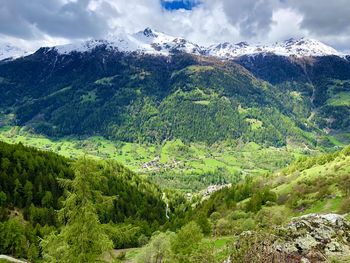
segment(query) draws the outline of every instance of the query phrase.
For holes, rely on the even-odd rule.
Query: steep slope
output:
[[[343,58],[336,56],[327,56],[307,58],[297,58],[272,55],[259,55],[254,57],[248,56],[243,56],[234,60],[243,66],[253,73],[258,78],[265,80],[281,89],[298,96],[300,100],[309,105],[309,119],[328,132],[332,130],[341,131],[347,131],[350,126],[350,122],[349,118],[350,110],[348,100],[349,96],[350,62],[347,58]]]
[[[0,142],[0,254],[9,254],[21,258],[29,258],[32,262],[37,261],[40,239],[61,228],[60,217],[63,213],[61,209],[67,194],[67,179],[72,179],[76,171],[76,162],[64,158],[53,153],[41,151],[21,145],[12,145]],[[157,186],[142,178],[118,163],[112,162],[100,162],[87,159],[83,160],[87,172],[96,180],[90,183],[94,191],[100,193],[95,196],[96,200],[104,200],[99,202],[95,201],[94,205],[100,221],[104,225],[106,231],[113,241],[116,248],[121,248],[137,245],[137,240],[140,235],[149,235],[166,222],[165,211],[165,204],[162,199],[162,193]]]
[[[35,224],[57,226],[57,215],[55,211],[62,206],[63,193],[62,184],[59,183],[59,178],[64,179],[68,179],[73,177],[74,173],[71,166],[72,162],[53,153],[40,151],[33,148],[29,148],[20,144],[16,145],[12,145],[0,142],[0,159],[2,169],[0,175],[1,208],[6,208],[19,210],[23,212],[25,219],[35,226]],[[95,186],[107,196],[119,196],[118,200],[113,200],[113,207],[101,207],[100,220],[105,223],[111,221],[116,222],[123,222],[127,218],[135,220],[142,220],[152,223],[163,223],[165,219],[164,213],[158,213],[165,210],[165,205],[161,199],[161,191],[154,185],[136,175],[128,169],[117,163],[107,163],[90,160],[89,161],[101,175],[105,177],[107,181],[100,185]],[[7,219],[7,213],[3,213],[0,218]]]
[[[330,146],[332,142],[317,139],[332,130],[344,133],[349,126],[348,86],[350,62],[333,49],[315,40],[302,39],[298,40],[293,39],[270,46],[250,46],[244,42],[233,46],[226,43],[209,49],[201,47],[182,38],[174,37],[148,28],[135,34],[117,34],[105,40],[92,40],[66,45],[39,49],[35,54],[14,60],[0,62],[0,91],[2,95],[0,108],[4,114],[15,114],[14,123],[34,128],[36,132],[55,137],[71,135],[101,135],[121,141],[158,142],[179,138],[187,142],[198,141],[211,143],[228,139],[239,139],[277,146],[286,145],[287,141],[295,141],[315,145],[319,143]]]
[[[312,213],[345,213],[349,212],[350,162],[350,145],[343,149],[343,150],[328,154],[324,154],[313,157],[304,157],[279,172],[266,177],[250,178],[231,187],[227,187],[214,193],[208,200],[202,202],[196,209],[195,213],[201,214],[202,213],[209,215],[214,212],[219,212],[224,216],[229,216],[231,212],[236,210],[248,212],[255,214],[263,209],[269,210],[273,213],[284,209],[286,213],[283,217],[289,217]]]
[[[1,85],[0,90],[4,97],[0,103],[0,107],[8,113],[14,112],[19,125],[28,125],[37,131],[51,136],[74,135],[89,135],[98,134],[125,141],[138,141],[161,142],[166,139],[180,138],[186,141],[200,141],[213,142],[231,138],[241,138],[248,141],[255,141],[275,145],[284,145],[288,136],[303,141],[310,141],[302,130],[307,130],[303,121],[299,121],[291,110],[287,109],[280,100],[283,94],[272,86],[258,80],[242,67],[233,62],[180,53],[169,56],[158,56],[120,52],[116,50],[111,50],[104,46],[100,46],[87,53],[77,53],[59,54],[57,50],[45,48],[28,57],[0,64]]]

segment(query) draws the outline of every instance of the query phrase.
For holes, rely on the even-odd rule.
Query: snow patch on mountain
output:
[[[100,46],[104,46],[108,50],[113,50],[123,52],[134,52],[157,55],[168,55],[172,52],[179,51],[198,55],[202,53],[202,48],[195,44],[188,41],[183,38],[170,36],[160,32],[155,31],[147,27],[146,29],[135,34],[118,33],[118,34],[109,37],[105,40],[90,40],[78,43],[63,45],[51,48],[55,50],[60,54],[69,54],[73,52],[89,52]]]
[[[321,42],[313,39],[305,39],[307,38],[293,39],[294,38],[281,42],[277,42],[271,45],[250,45],[245,42],[243,42],[236,44],[225,43],[211,46],[207,49],[207,55],[214,56],[222,58],[234,58],[246,55],[267,54],[273,54],[283,56],[294,56],[299,57],[316,56],[329,56],[327,55],[343,56],[340,52],[329,46],[328,46]]]
[[[70,44],[55,46],[48,49],[50,51],[55,51],[61,55],[67,55],[75,52],[80,53],[90,52],[98,48],[104,48],[110,51],[145,54],[167,56],[176,52],[183,52],[198,55],[212,56],[224,59],[234,59],[245,55],[252,56],[259,54],[273,54],[283,56],[293,56],[297,57],[322,56],[334,55],[336,56],[345,57],[343,54],[319,41],[312,39],[301,38],[299,39],[291,39],[269,45],[250,45],[245,42],[234,44],[227,42],[206,47],[200,46],[181,37],[175,37],[147,28],[144,30],[131,35],[121,31],[102,39],[98,40],[94,39],[85,41],[75,42]],[[0,46],[0,60],[7,59],[14,59],[31,53],[9,45]]]
[[[24,50],[18,47],[8,44],[1,44],[0,42],[0,60],[14,59],[28,55],[30,55],[32,52]]]

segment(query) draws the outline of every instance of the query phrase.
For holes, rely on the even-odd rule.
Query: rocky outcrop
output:
[[[337,214],[311,214],[293,218],[290,223],[285,226],[269,231],[247,231],[242,233],[237,240],[230,256],[224,263],[266,263],[270,262],[287,263],[310,263],[333,262],[350,262],[350,222],[345,219],[345,217]]]
[[[304,262],[322,262],[327,260],[327,258],[341,258],[350,257],[350,222],[346,220],[343,216],[335,214],[328,214],[322,215],[314,214],[310,214],[296,218],[295,218],[285,227],[278,229],[278,239],[275,244],[276,250],[285,253],[298,255],[302,256]]]

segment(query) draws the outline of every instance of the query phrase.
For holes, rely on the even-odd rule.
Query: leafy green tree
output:
[[[198,243],[202,240],[203,236],[201,229],[195,222],[191,221],[191,222],[181,228],[174,238],[172,239],[171,246],[176,259],[180,262],[189,262],[189,257],[188,257],[194,250],[198,248]]]
[[[76,177],[72,180],[66,180],[62,181],[64,186],[67,190],[67,198],[64,202],[64,206],[60,213],[62,221],[64,224],[59,234],[54,233],[42,241],[43,253],[44,260],[48,262],[73,262],[80,263],[104,262],[102,254],[112,249],[112,243],[104,231],[102,226],[99,221],[96,211],[94,199],[101,194],[93,189],[97,182],[101,179],[101,175],[97,172],[93,164],[84,158],[77,161],[74,167]]]
[[[25,234],[25,229],[22,223],[21,223],[16,219],[10,219],[4,223],[0,223],[0,247],[1,253],[8,254],[18,257],[22,257],[26,255],[27,249],[27,244]]]
[[[190,262],[193,263],[199,263],[197,262],[206,263],[215,263],[219,262],[215,256],[216,254],[215,246],[214,242],[205,240],[206,241],[201,241],[198,246],[191,254],[189,258]]]
[[[350,175],[345,175],[340,178],[339,187],[343,192],[345,195],[346,196],[350,196]]]
[[[158,233],[153,236],[148,244],[143,248],[141,252],[138,256],[136,260],[137,263],[170,263],[174,262],[172,255],[171,246],[171,238],[173,234],[174,233]]]
[[[3,207],[5,204],[7,200],[7,197],[6,192],[5,194],[2,190],[0,193],[0,207]]]
[[[24,186],[24,194],[26,201],[26,207],[29,207],[32,202],[33,196],[33,186],[31,182],[27,180]]]
[[[31,261],[29,262],[36,262],[36,261],[39,257],[39,249],[37,245],[33,243],[32,243],[29,248],[27,255],[29,260]]]
[[[220,218],[221,218],[221,214],[218,212],[214,212],[210,215],[210,219],[214,226],[213,232],[214,230],[214,237],[217,233],[217,223]]]
[[[53,196],[51,192],[50,191],[46,191],[44,196],[41,201],[42,206],[47,207],[51,207],[53,204]]]
[[[212,229],[211,225],[205,213],[201,213],[196,217],[195,222],[196,222],[199,227],[200,225],[201,230],[204,235],[209,235],[211,233]]]
[[[6,193],[5,193],[2,191],[0,191],[0,221],[2,221],[6,219],[7,217],[6,207],[5,204],[6,206],[7,197]]]
[[[14,205],[19,206],[17,207],[21,207],[22,205],[22,196],[23,188],[21,183],[18,178],[15,180],[14,197]]]

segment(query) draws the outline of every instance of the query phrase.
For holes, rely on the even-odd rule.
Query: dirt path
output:
[[[0,259],[2,259],[6,260],[10,262],[21,263],[29,263],[29,262],[16,259],[10,256],[4,255],[0,255]]]

